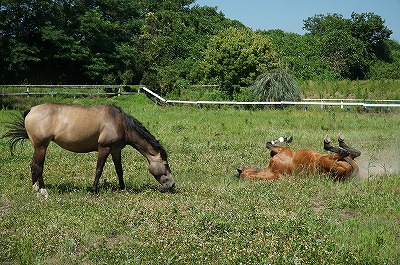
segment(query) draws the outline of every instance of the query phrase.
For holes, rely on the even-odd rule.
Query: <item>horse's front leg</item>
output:
[[[121,151],[120,151],[116,153],[112,153],[112,157],[116,172],[118,177],[120,189],[123,190],[125,189],[125,186],[123,178],[123,172],[121,158]]]
[[[104,166],[108,156],[110,153],[110,148],[108,147],[99,147],[98,150],[98,158],[96,167],[96,171],[94,183],[92,188],[92,192],[97,193],[98,189],[98,183],[100,178],[103,171]]]
[[[32,185],[34,190],[36,191],[38,195],[42,195],[46,198],[48,197],[48,193],[46,189],[45,189],[43,177],[43,169],[46,151],[46,148],[42,147],[35,147],[33,157],[31,163],[31,167]]]

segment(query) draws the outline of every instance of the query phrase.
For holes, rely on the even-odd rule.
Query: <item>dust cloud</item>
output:
[[[368,179],[383,175],[392,174],[400,172],[400,148],[396,148],[390,149],[387,148],[386,150],[374,151],[375,152],[365,151],[361,151],[361,156],[355,159],[359,166],[359,172],[358,177],[361,179]]]

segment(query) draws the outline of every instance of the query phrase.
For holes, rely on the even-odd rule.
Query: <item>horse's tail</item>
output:
[[[9,122],[6,122],[6,126],[9,130],[0,138],[4,138],[9,137],[8,143],[10,147],[10,151],[12,156],[16,145],[17,144],[29,138],[28,134],[25,127],[25,118],[31,110],[29,109],[22,114],[24,115],[15,115],[13,116],[13,120]]]

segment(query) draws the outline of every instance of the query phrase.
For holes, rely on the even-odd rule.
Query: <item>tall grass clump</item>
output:
[[[300,90],[295,81],[293,77],[284,69],[278,68],[260,75],[257,78],[253,85],[249,88],[249,92],[253,99],[257,101],[300,101]]]

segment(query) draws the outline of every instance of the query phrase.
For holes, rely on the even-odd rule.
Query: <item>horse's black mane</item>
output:
[[[122,115],[125,121],[128,128],[128,129],[132,129],[136,131],[140,137],[142,137],[156,150],[160,152],[162,158],[165,160],[167,159],[167,154],[164,148],[158,140],[140,123],[137,119],[126,113],[120,108],[114,105],[110,105],[119,111]]]

